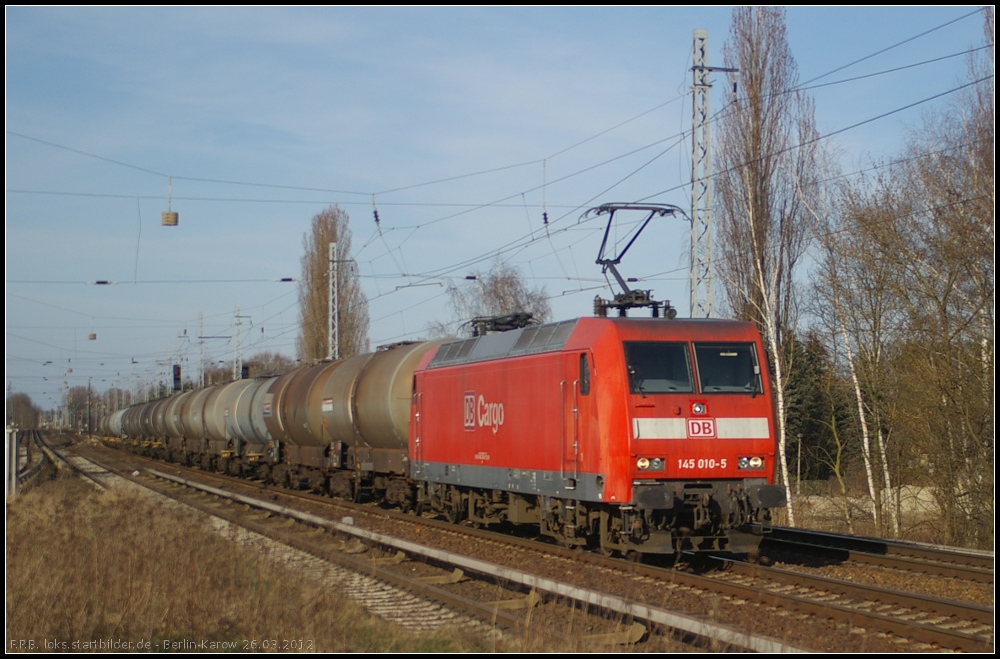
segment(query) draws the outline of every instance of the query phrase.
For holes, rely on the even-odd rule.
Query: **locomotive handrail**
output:
[[[566,426],[565,411],[564,407],[565,403],[565,390],[566,380],[560,380],[560,387],[559,401],[560,407],[559,415],[560,419],[560,480],[565,481],[566,445]]]
[[[421,440],[422,430],[422,392],[415,392],[415,404],[414,439],[414,451],[413,462],[418,464],[422,462],[422,444]]]
[[[572,440],[573,454],[572,458],[573,470],[573,478],[576,482],[579,477],[579,417],[579,386],[580,382],[577,378],[573,383],[573,422],[574,426]]]

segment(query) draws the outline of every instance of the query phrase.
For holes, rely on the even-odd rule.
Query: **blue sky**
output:
[[[355,257],[370,304],[372,345],[422,337],[431,320],[452,321],[445,287],[489,266],[499,253],[550,295],[556,320],[590,313],[594,295],[611,296],[595,263],[603,225],[577,220],[586,209],[604,202],[643,200],[689,207],[691,31],[709,29],[710,64],[720,66],[731,14],[728,8],[19,8],[6,8],[6,386],[48,408],[57,404],[66,388],[91,382],[99,390],[163,376],[178,357],[194,377],[199,351],[196,335],[234,337],[233,315],[240,304],[244,356],[268,349],[293,356],[298,317],[296,285],[275,280],[299,276],[303,235],[315,214],[336,203],[350,214]],[[788,38],[803,81],[834,82],[961,53],[982,43],[982,18],[974,7],[802,8],[787,11]],[[952,89],[966,81],[966,59],[961,56],[811,90],[819,132],[832,133]],[[652,225],[620,269],[687,314],[687,225],[678,219]],[[836,135],[825,142],[847,172],[896,155],[925,113],[946,107],[955,97],[949,94]],[[232,360],[236,338],[205,340],[206,359]],[[178,228],[160,227],[160,214],[169,207],[181,215]],[[725,84],[719,76],[711,101],[714,110],[725,102]],[[830,72],[892,46],[897,46],[842,70]]]

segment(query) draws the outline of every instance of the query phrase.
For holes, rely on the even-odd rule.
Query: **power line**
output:
[[[169,175],[159,171],[52,142],[14,131],[8,130],[8,134],[114,164],[159,176],[187,181],[311,192],[371,196],[369,192],[197,177]],[[977,10],[827,72],[795,87],[777,94],[783,94],[852,82],[929,64],[982,50],[985,46],[893,68],[819,85],[808,86],[812,82],[871,58],[975,14]],[[384,190],[373,194],[382,195],[538,164],[556,157],[679,100],[678,97],[657,105],[546,157]],[[505,203],[527,192],[533,192],[543,188],[544,184],[511,195],[496,201],[477,204],[463,204],[439,202],[379,202],[385,206],[418,207],[461,207],[466,211],[416,225],[403,225],[403,227],[421,227],[450,219],[475,210],[487,207],[511,207],[520,205]],[[341,203],[345,205],[366,205],[368,201],[347,201],[211,197],[173,197],[177,200],[228,203],[265,203],[318,204]],[[160,200],[161,196],[15,189],[7,189],[7,193],[106,198]],[[571,173],[548,183],[558,183],[671,140],[685,138],[689,131],[683,131]],[[726,107],[708,121],[719,121]]]
[[[913,36],[898,42],[824,73],[805,82],[803,85],[807,85],[839,71],[846,69],[867,60],[894,49],[900,46],[932,33],[945,27],[970,17],[983,10],[977,9],[947,22],[946,22]]]
[[[780,155],[816,143],[834,136],[926,103],[994,78],[993,74],[905,105],[844,127],[796,144],[766,155],[761,155],[759,159]],[[684,187],[684,185],[679,185],[636,200],[638,202],[647,201],[661,195]],[[743,162],[733,166],[727,170],[718,171],[713,173],[713,178],[736,170],[751,163]]]
[[[244,283],[287,283],[296,281],[293,277],[277,279],[210,279],[146,280],[128,281],[120,282],[105,280],[91,281],[69,280],[6,280],[6,284],[48,284],[71,285],[117,285],[160,284],[221,284]]]

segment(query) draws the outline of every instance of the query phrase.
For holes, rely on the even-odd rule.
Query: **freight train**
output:
[[[785,506],[784,489],[774,484],[775,424],[765,351],[754,324],[738,321],[592,317],[525,327],[476,337],[394,345],[369,354],[297,369],[282,375],[206,387],[117,412],[101,420],[105,435],[123,438],[149,455],[357,500],[362,498],[483,526],[506,524],[530,525],[563,543],[619,554],[717,550],[752,551],[769,528],[772,510]]]

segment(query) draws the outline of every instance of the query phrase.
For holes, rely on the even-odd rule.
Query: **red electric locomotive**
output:
[[[425,356],[415,371],[409,445],[411,477],[418,483],[417,504],[483,525],[504,522],[539,524],[542,532],[571,545],[592,545],[606,552],[669,553],[686,549],[746,551],[755,548],[774,508],[784,506],[784,490],[773,484],[775,449],[773,411],[762,342],[751,322],[614,318],[582,318],[444,344]]]

